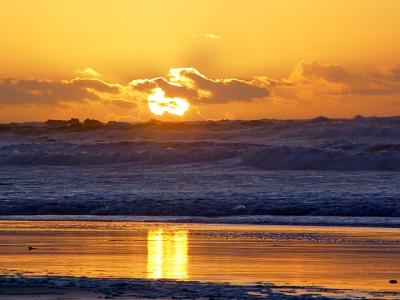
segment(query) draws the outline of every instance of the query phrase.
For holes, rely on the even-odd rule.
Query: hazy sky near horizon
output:
[[[163,89],[168,97],[186,98],[191,106],[183,117],[164,115],[156,118],[176,120],[235,118],[302,118],[324,115],[334,117],[351,117],[358,114],[371,115],[400,115],[400,0],[285,0],[279,1],[259,0],[145,1],[123,0],[106,1],[90,0],[36,0],[0,0],[0,122],[42,120],[53,118],[87,117],[108,120],[140,121],[155,117],[147,108],[147,97],[155,87]]]

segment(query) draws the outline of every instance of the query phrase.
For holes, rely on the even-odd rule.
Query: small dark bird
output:
[[[396,284],[399,282],[397,280],[393,279],[388,281],[390,282],[388,283],[392,284]]]
[[[30,251],[36,249],[36,248],[29,246],[28,249]]]

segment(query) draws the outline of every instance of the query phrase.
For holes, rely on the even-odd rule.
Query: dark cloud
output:
[[[180,69],[175,69],[177,75],[172,74],[172,80],[174,76],[178,78],[178,81],[182,81],[184,85],[186,81],[189,80],[188,86],[192,86],[192,89],[197,90],[198,98],[199,101],[218,103],[222,103],[232,101],[245,101],[263,98],[269,96],[269,89],[265,86],[257,85],[256,82],[246,81],[234,78],[230,79],[209,79],[194,69],[190,68],[184,68]]]
[[[363,95],[367,96],[380,95],[393,95],[400,94],[400,66],[395,66],[385,70],[375,70],[359,74],[353,74],[346,71],[344,67],[335,64],[323,65],[316,62],[308,63],[302,61],[290,76],[289,80],[294,86],[301,87],[309,85],[316,91],[321,94],[338,95]]]
[[[129,101],[122,99],[112,99],[114,100],[109,100],[109,102],[110,104],[123,109],[132,109],[137,107],[137,103],[130,101]]]
[[[398,65],[396,66],[391,68],[389,73],[391,78],[396,81],[400,81],[400,65]]]
[[[45,104],[47,105],[62,102],[77,102],[85,100],[97,100],[101,99],[99,93],[109,94],[112,95],[120,93],[120,87],[117,85],[109,84],[98,79],[92,79],[78,78],[70,80],[61,80],[57,81],[53,80],[40,80],[32,79],[20,80],[7,78],[7,79],[0,80],[0,104]]]
[[[292,78],[295,80],[299,80],[310,81],[317,79],[321,79],[335,83],[339,83],[350,82],[352,79],[348,72],[341,66],[336,64],[322,65],[316,62],[309,63],[304,62],[300,63],[292,74]]]

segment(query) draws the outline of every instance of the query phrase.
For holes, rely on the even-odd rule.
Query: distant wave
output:
[[[248,146],[237,144],[221,144],[201,142],[185,142],[167,143],[145,142],[118,142],[114,143],[83,144],[21,144],[4,146],[0,148],[0,165],[63,165],[67,166],[82,165],[118,164],[123,163],[152,164],[179,164],[195,162],[207,162],[228,159],[236,156]]]
[[[173,123],[153,121],[135,124],[118,123],[106,124],[99,127],[65,127],[55,128],[42,124],[11,124],[0,127],[0,166],[33,166],[38,165],[61,166],[122,164],[155,165],[198,163],[208,164],[223,161],[268,170],[380,170],[400,171],[400,117],[374,118],[357,117],[351,120],[319,118],[308,120],[276,120],[181,122]]]
[[[243,158],[244,163],[268,170],[334,170],[338,171],[355,170],[385,170],[400,171],[400,151],[396,150],[386,150],[385,145],[375,145],[376,149],[382,149],[382,151],[365,151],[339,150],[299,147],[293,148],[285,146],[256,150],[246,154]]]
[[[0,147],[0,165],[7,166],[42,165],[65,166],[115,164],[127,163],[134,164],[164,164],[208,163],[232,160],[232,164],[242,164],[268,170],[385,170],[400,171],[400,144],[376,144],[364,145],[346,144],[326,145],[310,147],[288,146],[268,146],[244,143],[204,142],[109,142],[107,143],[81,144],[62,143],[40,144],[20,144],[8,145]]]

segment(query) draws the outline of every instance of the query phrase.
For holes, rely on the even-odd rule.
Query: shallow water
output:
[[[156,278],[239,283],[249,283],[261,281],[285,285],[318,286],[333,288],[346,288],[376,291],[399,291],[400,286],[387,283],[391,279],[400,279],[400,229],[379,228],[323,227],[241,225],[174,224],[156,223],[114,222],[19,221],[0,221],[0,274],[9,274],[75,276],[145,278],[158,279]],[[28,250],[29,245],[35,249]]]
[[[80,215],[142,215],[165,216],[210,216],[265,215],[357,216],[400,217],[400,172],[349,171],[345,172],[319,171],[265,171],[247,167],[233,167],[227,162],[215,164],[196,164],[159,166],[111,165],[76,167],[69,166],[65,167],[49,166],[0,167],[0,215],[71,214]]]

